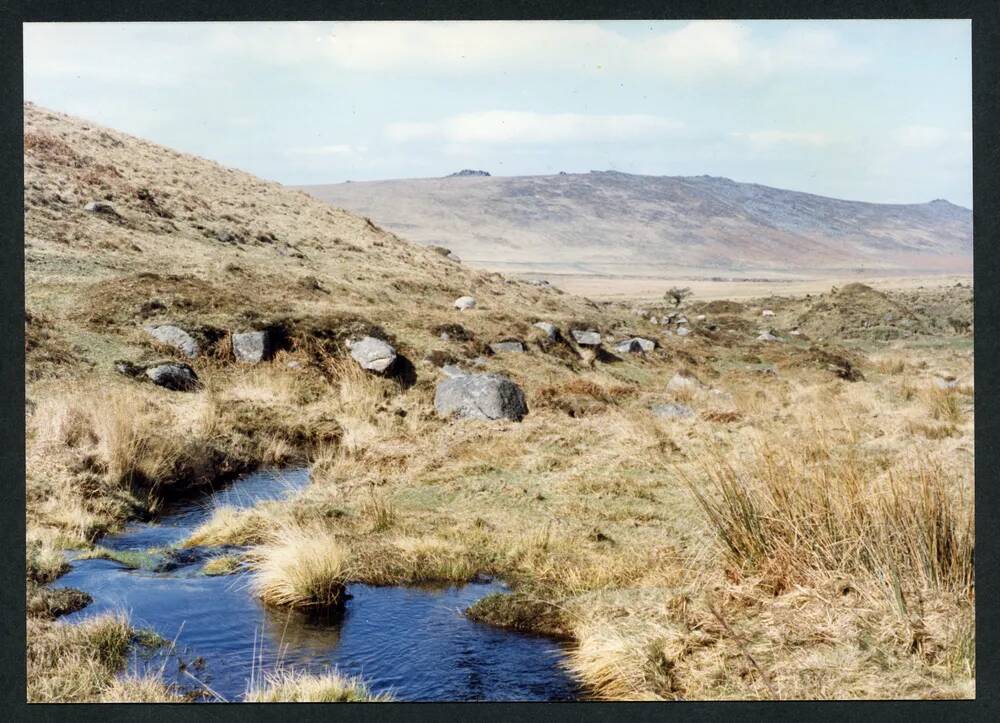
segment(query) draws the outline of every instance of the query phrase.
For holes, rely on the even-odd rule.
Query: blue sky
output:
[[[349,23],[170,23],[28,24],[24,30],[25,99],[284,183],[299,184],[444,175],[462,168],[482,168],[498,176],[613,169],[655,175],[714,175],[843,198],[883,202],[924,202],[938,197],[972,207],[970,22],[894,20],[890,21],[696,21]]]

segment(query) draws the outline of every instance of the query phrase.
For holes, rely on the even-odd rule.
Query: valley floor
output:
[[[571,640],[570,668],[595,697],[610,699],[918,698],[974,696],[972,336],[928,328],[929,315],[968,312],[968,289],[942,286],[898,300],[856,286],[820,299],[773,298],[749,304],[692,302],[684,309],[693,333],[684,338],[648,316],[672,313],[668,308],[643,310],[630,331],[662,342],[656,352],[600,358],[563,346],[489,356],[484,368],[512,376],[525,390],[530,412],[522,422],[447,421],[433,414],[434,362],[420,362],[415,385],[361,371],[352,362],[291,349],[254,368],[207,360],[197,365],[206,389],[188,395],[116,378],[96,384],[40,379],[29,388],[29,564],[36,616],[29,630],[34,699],[107,699],[114,675],[91,672],[81,693],[67,693],[66,671],[50,666],[41,650],[66,644],[63,624],[49,621],[43,583],[62,570],[62,547],[93,547],[101,535],[170,493],[166,481],[202,469],[304,460],[312,466],[313,484],[289,500],[240,511],[221,508],[189,542],[251,546],[243,561],[267,571],[280,595],[317,539],[338,553],[336,576],[373,584],[461,583],[485,572],[509,581],[513,594],[486,598],[468,611],[477,620]],[[865,323],[819,348],[815,337],[787,332],[866,314],[881,325],[879,301],[915,309],[918,332],[907,336]],[[781,342],[754,341],[764,307]],[[668,402],[691,412],[665,418],[650,410]],[[152,700],[167,695],[156,681],[136,681]],[[119,646],[124,622],[107,621]],[[82,635],[106,634],[94,624]],[[460,352],[454,340],[437,346]]]

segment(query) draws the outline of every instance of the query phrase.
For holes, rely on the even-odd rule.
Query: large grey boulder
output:
[[[469,373],[457,365],[453,364],[446,364],[439,369],[448,378],[453,378],[467,376]]]
[[[512,380],[496,374],[479,373],[456,376],[444,380],[437,385],[435,396],[435,410],[442,416],[456,416],[460,418],[489,420],[504,419],[519,421],[526,415],[528,411],[523,392]]]
[[[637,353],[653,351],[655,348],[655,342],[648,339],[638,337],[634,337],[629,339],[618,342],[614,347],[617,352],[624,353]]]
[[[192,391],[200,387],[200,383],[194,370],[188,364],[170,363],[165,363],[145,369],[145,374],[153,383],[174,391]]]
[[[652,410],[655,415],[664,418],[675,418],[680,419],[691,418],[695,416],[695,412],[691,408],[686,405],[678,403],[668,403],[664,404],[657,404],[652,406]]]
[[[571,334],[574,340],[578,345],[585,346],[599,346],[601,343],[601,336],[597,331],[591,330],[571,330]]]
[[[370,371],[383,372],[391,366],[396,359],[396,351],[392,346],[383,340],[367,336],[355,341],[349,342],[348,344],[352,358],[363,368]]]
[[[520,341],[512,340],[507,340],[489,344],[490,348],[494,353],[511,352],[520,353],[525,351],[523,345]]]
[[[469,310],[476,307],[476,300],[470,296],[462,296],[454,301],[454,307],[462,311]]]
[[[233,334],[232,339],[233,352],[238,361],[255,364],[261,362],[270,354],[270,341],[268,331],[251,331]]]
[[[532,325],[545,333],[548,341],[556,341],[559,335],[558,327],[552,323],[543,321],[539,321]]]
[[[199,347],[196,341],[185,331],[177,326],[169,325],[162,325],[158,326],[148,326],[144,328],[150,335],[162,344],[175,348],[190,358],[196,358],[199,352]]]

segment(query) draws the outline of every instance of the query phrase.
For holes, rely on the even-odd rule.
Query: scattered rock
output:
[[[232,341],[233,351],[238,361],[248,363],[256,364],[267,358],[270,352],[269,334],[265,331],[251,331],[232,334]]]
[[[767,309],[763,309],[761,313],[761,316],[766,317],[771,317],[775,316],[775,312],[773,310]]]
[[[503,418],[519,422],[528,412],[523,392],[514,382],[507,378],[496,374],[462,374],[446,379],[438,384],[435,394],[435,410],[442,416],[456,416],[460,418],[494,420]]]
[[[194,370],[188,364],[166,363],[145,369],[146,376],[155,384],[176,391],[193,391],[200,387],[200,383]]]
[[[653,351],[656,345],[654,341],[644,338],[635,337],[619,342],[614,347],[617,352],[624,353],[637,353]]]
[[[576,343],[582,346],[599,346],[601,343],[601,336],[597,331],[591,330],[571,330],[571,334]]]
[[[524,348],[522,342],[515,340],[507,340],[491,343],[489,346],[494,353],[511,352],[519,353],[524,352]]]
[[[120,215],[112,203],[105,201],[98,200],[96,201],[91,201],[85,205],[84,210],[91,213],[103,214],[117,217]]]
[[[160,343],[177,349],[190,358],[196,358],[199,352],[199,347],[197,343],[189,334],[179,327],[171,325],[161,325],[159,326],[148,326],[144,329]]]
[[[356,341],[348,342],[348,347],[352,357],[363,369],[380,373],[386,371],[395,361],[397,356],[394,348],[383,340],[368,336]]]
[[[705,314],[700,314],[695,317],[697,321],[703,321],[707,318]]]
[[[559,331],[557,326],[549,322],[540,321],[532,325],[535,327],[543,331],[546,335],[548,341],[556,341],[559,336]]]
[[[656,404],[652,406],[653,413],[657,416],[665,418],[690,418],[695,416],[695,412],[688,406],[680,403],[666,403],[664,404]]]
[[[690,334],[690,329],[684,326],[679,326],[676,330],[677,335],[682,337],[686,336]]]
[[[771,331],[767,330],[759,334],[756,338],[757,341],[772,342],[778,342],[782,341],[779,337],[774,335]]]
[[[462,296],[454,301],[454,307],[462,311],[476,308],[476,300],[470,296]]]

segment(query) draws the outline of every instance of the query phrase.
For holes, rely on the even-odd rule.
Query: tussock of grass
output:
[[[267,675],[262,686],[247,693],[245,697],[246,702],[261,703],[294,702],[323,703],[356,702],[384,702],[392,700],[391,696],[384,694],[372,694],[361,680],[343,676],[334,671],[328,673],[315,675],[299,672],[281,672]]]
[[[961,484],[938,466],[925,462],[882,479],[856,455],[812,461],[799,450],[762,447],[753,463],[738,469],[720,459],[705,471],[715,486],[716,496],[709,497],[695,490],[703,508],[733,563],[759,571],[779,563],[805,579],[811,571],[863,573],[897,585],[899,577],[919,581],[926,587],[960,592],[971,590],[973,570],[973,522],[971,500],[960,496]]]
[[[170,703],[183,702],[187,700],[173,687],[164,683],[158,676],[151,674],[144,675],[128,675],[117,678],[100,694],[99,703]]]
[[[28,619],[27,678],[27,695],[29,702],[83,702],[95,700],[113,682],[115,674],[125,662],[133,631],[124,615],[109,614],[87,620],[79,624],[53,623]]]
[[[480,599],[469,608],[466,614],[472,620],[511,630],[530,632],[564,638],[571,638],[571,624],[561,607],[522,592],[520,593],[495,593]]]
[[[934,389],[927,390],[925,398],[933,419],[942,420],[953,425],[961,424],[965,418],[964,404],[956,390],[950,389]]]
[[[252,585],[255,592],[265,604],[276,606],[301,607],[330,607],[343,603],[348,574],[346,553],[342,545],[328,529],[315,526],[302,527],[293,525],[286,525],[268,535],[267,543],[255,548],[252,553],[252,562],[255,574]]]
[[[268,517],[262,510],[254,508],[241,509],[228,505],[222,505],[215,509],[211,517],[192,532],[182,543],[185,547],[236,545],[240,546],[260,543],[264,541],[269,523]]]
[[[130,569],[154,570],[161,564],[162,560],[155,550],[114,550],[98,546],[81,554],[79,559],[105,559],[114,561]]]

